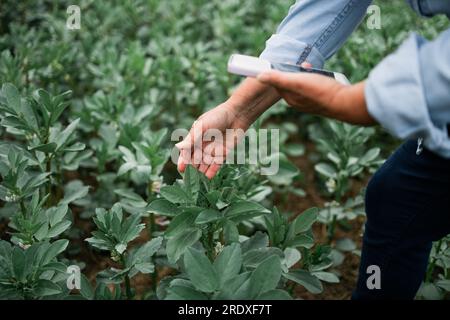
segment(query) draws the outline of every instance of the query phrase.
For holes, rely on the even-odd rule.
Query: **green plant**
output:
[[[188,247],[200,240],[206,248],[208,257],[213,260],[214,254],[214,246],[219,238],[224,239],[225,243],[237,242],[239,236],[237,228],[239,222],[246,220],[268,213],[267,209],[255,202],[246,200],[246,194],[239,194],[239,190],[236,186],[240,177],[236,171],[230,173],[226,168],[210,181],[190,165],[185,172],[183,181],[178,181],[174,185],[161,187],[160,193],[162,198],[154,201],[150,204],[148,210],[156,214],[174,218],[165,232],[165,236],[168,240],[166,248],[169,262],[174,263],[180,258]]]
[[[134,294],[129,280],[139,272],[146,274],[154,272],[155,267],[151,259],[161,245],[162,238],[156,238],[148,242],[132,252],[128,253],[127,249],[131,241],[138,237],[141,232],[146,226],[140,222],[141,219],[139,215],[133,215],[125,218],[120,204],[115,204],[109,212],[103,209],[97,209],[93,219],[98,229],[92,232],[93,237],[86,239],[92,246],[102,250],[109,251],[112,260],[120,263],[122,269],[109,269],[99,275],[106,282],[118,283],[125,282],[125,287],[126,297],[129,299],[133,298]]]
[[[450,236],[447,236],[442,239],[434,243],[432,248],[425,278],[417,294],[417,298],[421,299],[438,300],[444,299],[450,290],[450,248],[449,246]]]
[[[367,171],[372,174],[383,162],[380,157],[380,148],[367,148],[368,140],[375,134],[375,129],[359,127],[331,120],[324,120],[322,128],[312,124],[309,129],[311,137],[317,144],[317,148],[324,160],[315,165],[315,170],[325,182],[326,190],[328,194],[332,197],[332,202],[328,204],[326,208],[321,211],[321,222],[327,224],[328,240],[329,244],[333,241],[337,224],[343,222],[356,218],[360,214],[365,214],[360,208],[363,203],[360,196],[350,200],[349,195],[352,179],[360,177]]]
[[[22,248],[18,246],[13,246],[5,241],[0,241],[0,299],[39,299],[47,297],[56,297],[67,292],[65,285],[67,275],[66,273],[67,267],[62,263],[57,261],[57,256],[67,248],[68,240],[59,240],[52,243],[46,242],[42,242],[33,244],[27,248]]]
[[[250,271],[244,271],[245,258],[242,254],[242,250],[239,244],[235,243],[223,248],[213,262],[210,261],[204,252],[193,248],[189,248],[184,255],[185,278],[179,277],[166,279],[165,287],[160,290],[159,297],[163,299],[180,300],[195,300],[218,299],[235,300],[248,299],[255,300],[276,299],[289,300],[290,296],[286,291],[277,288],[282,275],[281,258],[276,255],[272,255],[263,261]]]

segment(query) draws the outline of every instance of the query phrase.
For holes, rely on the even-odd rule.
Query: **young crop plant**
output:
[[[140,215],[136,214],[126,217],[122,209],[121,205],[117,203],[108,211],[102,208],[97,209],[93,220],[98,229],[92,232],[92,237],[86,239],[86,241],[96,248],[108,251],[112,260],[120,264],[120,269],[112,268],[101,272],[97,277],[98,281],[116,284],[124,283],[126,298],[131,300],[135,294],[131,285],[130,279],[139,273],[150,274],[155,271],[155,266],[151,257],[159,250],[162,242],[162,237],[155,238],[139,247],[132,250],[129,249],[130,242],[137,238],[145,228],[145,224],[140,223],[141,219]]]
[[[300,263],[302,269],[296,269],[284,275],[288,280],[292,280],[294,285],[290,289],[292,293],[296,283],[302,285],[309,291],[313,293],[319,293],[323,291],[323,286],[319,280],[331,283],[339,283],[338,277],[333,273],[325,271],[332,265],[330,246],[316,244],[311,227],[317,221],[319,209],[315,208],[310,208],[299,215],[291,221],[288,220],[287,216],[280,213],[276,207],[275,207],[270,214],[264,216],[265,223],[271,246],[279,248],[284,252],[288,268],[292,268],[295,264]]]
[[[375,133],[375,129],[369,128],[358,127],[332,120],[324,120],[322,128],[315,124],[309,127],[310,136],[317,143],[317,148],[323,160],[315,165],[315,169],[324,183],[327,192],[331,199],[324,209],[320,211],[319,221],[327,225],[328,241],[330,243],[334,240],[336,228],[339,223],[345,227],[347,221],[351,220],[364,213],[362,196],[359,195],[354,198],[350,198],[350,191],[352,180],[363,177],[366,172],[372,173],[381,165],[383,161],[380,156],[380,148],[377,147],[369,149],[367,146],[370,139]]]
[[[293,247],[283,249],[270,245],[268,234],[257,232],[249,238],[241,235],[239,240],[226,245],[217,244],[215,254],[212,259],[207,256],[207,251],[201,243],[197,243],[185,250],[179,274],[162,279],[157,293],[159,299],[172,299],[179,300],[206,299],[249,300],[280,299],[285,300],[290,299],[296,284],[300,284],[312,293],[316,294],[322,292],[323,288],[320,278],[333,283],[336,278],[333,274],[321,272],[317,263],[317,269],[312,271],[298,267],[302,257],[299,251]],[[296,223],[307,229],[312,218],[307,214],[302,223]],[[298,233],[302,232],[299,228]]]
[[[237,226],[240,222],[271,212],[258,203],[246,199],[248,192],[244,194],[235,186],[240,176],[235,172],[229,172],[226,168],[217,175],[210,181],[191,166],[187,166],[183,180],[169,186],[163,186],[160,190],[161,198],[153,201],[148,207],[148,211],[158,215],[171,217],[172,221],[164,234],[167,239],[166,252],[170,263],[176,263],[188,247],[199,241],[206,247],[208,258],[213,259],[215,252],[215,244],[221,239],[227,244],[238,240],[239,235]]]
[[[86,195],[89,188],[81,184],[75,189],[70,187],[70,183],[64,185],[63,174],[65,170],[76,170],[85,156],[83,143],[74,141],[78,119],[63,127],[59,118],[68,105],[66,101],[67,93],[57,96],[53,96],[42,90],[37,91],[35,95],[23,98],[15,86],[4,83],[0,92],[0,112],[2,116],[1,126],[6,129],[5,133],[10,138],[0,145],[2,152],[0,156],[0,199],[5,203],[1,211],[9,218],[9,242],[2,240],[0,257],[1,261],[0,276],[1,297],[11,299],[39,299],[47,297],[62,298],[70,293],[65,284],[67,266],[57,259],[58,255],[64,253],[69,244],[69,240],[59,239],[70,229],[72,222],[70,204]]]
[[[160,299],[175,300],[205,300],[209,299],[218,300],[290,300],[291,298],[288,292],[278,287],[282,274],[282,261],[280,256],[276,254],[271,254],[254,268],[246,267],[246,253],[242,251],[241,244],[233,243],[222,249],[213,262],[206,256],[205,252],[191,247],[186,250],[182,261],[186,272],[176,277],[163,279],[163,284],[158,292]]]
[[[67,268],[64,263],[58,262],[57,256],[65,250],[68,244],[68,240],[58,240],[52,243],[45,241],[33,244],[26,248],[12,245],[6,241],[0,240],[0,299],[25,299],[60,298],[68,294],[66,284],[67,274],[66,272]]]
[[[48,184],[46,182],[47,206],[55,205],[65,196],[63,187],[64,183],[63,170],[77,170],[83,160],[90,156],[93,152],[85,150],[85,144],[74,140],[79,119],[73,121],[64,128],[58,120],[69,104],[65,101],[70,92],[54,96],[43,90],[38,90],[35,96],[23,99],[16,87],[10,84],[3,84],[0,94],[0,112],[2,116],[1,126],[5,127],[7,132],[21,140],[25,140],[22,149],[27,163],[37,167],[41,174],[34,179],[41,178],[41,185],[43,176],[48,177]],[[85,187],[78,190],[78,198],[86,195],[88,189]],[[26,166],[24,161],[21,166]]]
[[[293,291],[295,284],[300,284],[313,293],[320,293],[323,289],[320,278],[334,282],[337,277],[322,271],[330,265],[319,265],[322,261],[309,259],[308,269],[298,268],[302,255],[298,248],[309,250],[315,245],[310,226],[317,220],[317,209],[311,209],[300,215],[291,224],[275,210],[273,212],[246,197],[252,192],[239,192],[236,176],[242,170],[231,166],[224,166],[217,176],[210,181],[191,166],[188,166],[183,179],[170,186],[161,187],[161,198],[154,201],[149,205],[148,210],[157,214],[173,218],[164,234],[166,242],[165,248],[169,263],[179,271],[178,275],[163,279],[157,292],[159,299],[285,299],[290,297],[288,290]],[[260,216],[265,218],[268,234],[258,231],[249,238],[240,232],[240,224]],[[261,278],[264,273],[271,275],[266,284],[261,284]],[[231,270],[229,274],[220,270]]]

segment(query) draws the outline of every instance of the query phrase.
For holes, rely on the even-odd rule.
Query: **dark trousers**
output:
[[[367,220],[364,234],[360,269],[357,287],[353,294],[353,299],[413,299],[424,277],[433,240],[436,241],[450,233],[450,159],[443,158],[425,149],[420,155],[416,155],[417,142],[413,141],[408,141],[401,146],[384,164],[375,174],[369,183],[366,193],[366,206]],[[367,280],[373,284],[371,276],[376,273],[370,268],[371,265],[379,266],[381,289],[368,289]]]

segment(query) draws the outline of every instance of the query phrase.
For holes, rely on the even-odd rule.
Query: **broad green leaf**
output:
[[[286,246],[291,247],[303,247],[308,249],[312,247],[314,244],[314,239],[306,234],[301,234],[286,242]]]
[[[186,192],[178,185],[173,185],[171,186],[165,186],[161,188],[160,192],[161,194],[164,198],[172,203],[177,204],[181,204],[190,203],[192,202],[192,198],[190,198]]]
[[[8,107],[15,111],[16,113],[20,113],[21,111],[21,99],[20,94],[16,87],[10,83],[4,83],[2,87],[2,91],[7,101],[8,105]]]
[[[88,186],[80,186],[77,188],[66,188],[64,198],[58,203],[61,205],[67,205],[73,202],[86,196],[89,192],[90,187]]]
[[[75,143],[71,145],[64,148],[64,152],[77,152],[85,150],[86,146],[84,143],[79,142],[75,142]]]
[[[165,299],[168,300],[208,300],[208,298],[202,293],[190,287],[175,285],[177,286],[173,286],[169,287],[167,291],[168,291],[167,295]]]
[[[80,295],[89,300],[90,300],[94,299],[95,295],[94,290],[88,278],[83,274],[81,274],[80,283]]]
[[[351,239],[349,238],[345,238],[341,239],[338,239],[336,242],[336,249],[343,251],[353,251],[357,249],[356,243]]]
[[[199,178],[199,174],[198,170],[193,167],[192,165],[188,165],[186,168],[184,175],[184,185],[186,189],[187,194],[191,196],[193,201],[191,202],[196,203],[200,187]]]
[[[278,256],[280,259],[283,258],[283,253],[280,248],[272,247],[264,247],[266,248],[253,249],[246,252],[243,256],[243,263],[246,268],[256,268],[260,263],[264,261],[268,258],[272,256]]]
[[[62,131],[58,134],[55,141],[53,141],[57,144],[58,148],[57,147],[58,150],[68,142],[69,137],[73,134],[77,127],[79,122],[80,122],[80,118],[78,118],[73,121]]]
[[[319,173],[329,178],[336,179],[337,175],[336,170],[330,165],[326,163],[320,163],[316,165],[315,166],[315,170]]]
[[[157,237],[146,243],[133,252],[131,256],[131,261],[127,261],[127,266],[133,266],[134,264],[146,262],[150,262],[151,257],[158,251],[162,244],[163,238],[161,237]]]
[[[443,296],[443,291],[433,283],[426,283],[424,282],[419,289],[417,295],[427,300],[441,300]]]
[[[250,280],[251,272],[245,272],[238,275],[227,281],[226,285],[222,287],[220,292],[215,296],[215,299],[222,300],[242,300],[249,299],[248,291],[249,291]]]
[[[43,279],[39,279],[36,284],[35,288],[33,289],[33,293],[37,296],[43,297],[46,296],[55,295],[61,293],[62,291],[61,287],[55,283],[49,280]]]
[[[290,268],[296,264],[301,258],[301,254],[297,249],[293,248],[286,248],[284,251],[284,257],[287,268]]]
[[[243,200],[237,200],[230,205],[225,211],[225,217],[235,222],[239,222],[245,220],[255,217],[259,215],[270,213],[270,211],[263,206],[257,203],[249,201]]]
[[[169,239],[167,243],[166,248],[168,259],[170,263],[175,263],[184,253],[186,249],[196,243],[200,238],[202,234],[201,230],[194,228],[190,228],[192,229],[187,229],[177,234],[173,237]]]
[[[319,279],[319,280],[330,283],[339,283],[340,281],[337,275],[333,274],[335,273],[327,272],[320,271],[318,272],[314,272],[311,274]]]
[[[283,276],[289,280],[293,281],[303,286],[310,292],[314,294],[318,294],[322,292],[323,291],[323,287],[319,279],[308,272],[304,270],[295,270],[288,273],[283,274]]]
[[[295,234],[297,234],[305,232],[309,230],[313,224],[317,219],[319,209],[315,208],[310,208],[301,214],[294,220]]]
[[[280,280],[281,276],[281,262],[279,256],[271,256],[261,263],[252,273],[250,277],[250,281],[249,294],[248,298],[253,299],[266,292],[272,290],[276,288]]]
[[[204,224],[214,222],[220,220],[222,217],[222,213],[221,215],[220,211],[213,209],[206,209],[199,214],[195,220],[195,223],[198,224]]]
[[[279,289],[275,289],[263,293],[258,296],[256,300],[292,300],[292,298],[289,294],[289,293],[283,290]]]
[[[13,268],[14,276],[18,281],[24,281],[26,276],[25,272],[26,268],[26,259],[24,250],[18,247],[14,247],[12,253],[12,264]]]
[[[134,265],[134,269],[135,268],[140,272],[144,274],[149,274],[153,272],[154,272],[155,268],[154,264],[150,262],[142,262],[144,263],[139,263]]]
[[[380,155],[381,151],[381,149],[379,148],[372,148],[365,153],[363,157],[360,158],[360,162],[364,164],[369,163],[373,161]]]
[[[241,247],[242,249],[242,253],[246,253],[246,252],[254,249],[258,249],[267,247],[269,244],[269,240],[268,235],[264,233],[259,231],[252,236],[250,238],[243,242]]]
[[[235,223],[231,221],[227,220],[226,220],[224,225],[223,228],[223,232],[225,244],[229,244],[234,243],[239,241],[239,232]]]
[[[60,205],[57,207],[53,207],[46,211],[50,219],[49,220],[50,226],[53,226],[62,221],[63,219],[66,215],[68,210],[68,206],[66,205]]]
[[[57,236],[59,235],[69,228],[71,224],[71,221],[67,220],[66,220],[58,223],[49,229],[47,235],[48,238],[52,238]]]
[[[191,247],[187,249],[184,255],[184,263],[188,276],[195,288],[203,292],[213,292],[219,289],[219,277],[215,269],[209,260],[204,253]]]
[[[43,258],[41,262],[42,266],[48,263],[55,258],[55,257],[66,249],[70,241],[63,239],[51,243],[48,249],[45,253]]]
[[[224,284],[226,284],[228,280],[236,276],[239,272],[241,268],[242,264],[242,260],[241,249],[239,244],[234,243],[229,246],[225,247],[216,259],[213,265],[220,280],[220,284],[221,288]]]
[[[28,150],[31,151],[40,151],[46,153],[52,153],[56,150],[57,146],[58,145],[54,142],[50,142],[50,143],[38,145],[33,147],[28,147]]]
[[[194,214],[190,212],[185,212],[178,215],[174,218],[172,220],[169,226],[165,232],[165,236],[168,237],[172,237],[178,234],[188,228],[194,227],[195,226],[194,222],[198,214]]]

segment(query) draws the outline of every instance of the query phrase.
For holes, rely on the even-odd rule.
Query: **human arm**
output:
[[[279,26],[276,33],[267,41],[265,50],[261,53],[261,57],[276,62],[298,63],[309,61],[316,67],[320,68],[326,59],[333,55],[361,21],[371,0],[335,0],[331,2],[327,0],[304,0],[296,2],[290,9],[289,13]],[[224,131],[229,128],[240,128],[245,130],[265,111],[281,98],[278,91],[254,79],[246,79],[231,96],[227,101],[202,115],[193,125],[187,137],[176,146],[181,150],[178,165],[179,170],[183,172],[187,164],[191,163],[211,178],[218,170],[221,164],[214,160],[210,153],[198,152],[194,160],[195,143],[196,141],[194,131],[203,132],[209,129],[217,129]],[[207,144],[202,143],[197,146],[204,151]]]

